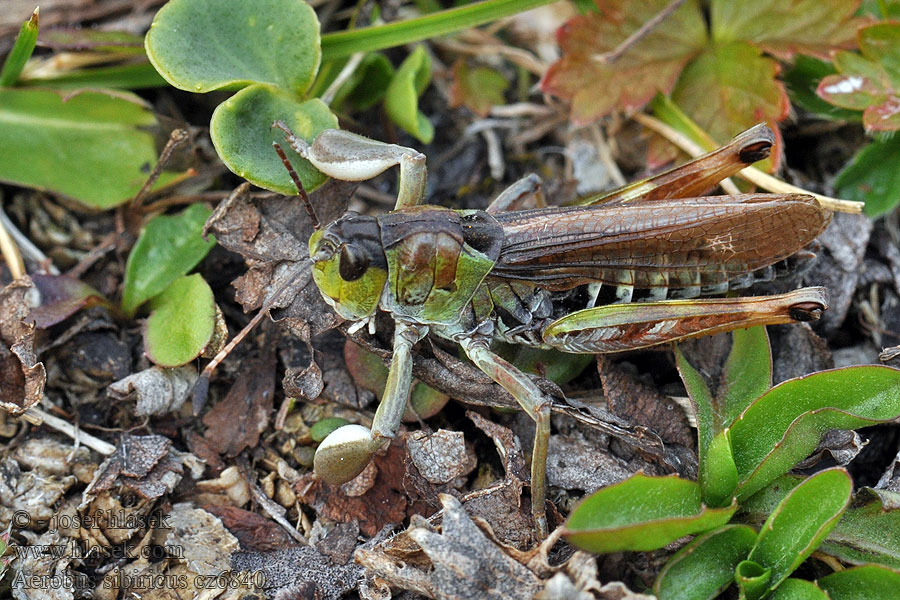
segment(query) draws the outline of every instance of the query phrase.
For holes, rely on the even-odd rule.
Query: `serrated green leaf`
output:
[[[849,503],[852,490],[852,481],[844,469],[828,469],[810,477],[792,490],[779,504],[762,527],[748,559],[771,570],[768,590],[774,589],[796,569],[820,544],[837,523]]]
[[[185,364],[198,357],[211,339],[215,328],[216,311],[212,290],[200,274],[177,278],[160,294],[151,300],[151,314],[147,321],[144,333],[145,351],[152,362],[163,367],[175,367]]]
[[[838,196],[845,199],[865,202],[864,213],[870,217],[875,218],[890,212],[900,203],[900,169],[895,168],[900,162],[900,136],[892,136],[874,140],[859,151],[837,176],[834,183]]]
[[[639,473],[624,481],[602,489],[585,498],[570,514],[562,534],[572,545],[594,552],[636,551],[657,549],[683,536],[709,530],[725,524],[736,510],[738,505],[715,509],[703,506],[699,484],[675,477],[650,477]]]
[[[771,600],[830,600],[828,595],[817,585],[813,582],[794,578],[789,578],[782,582],[772,595],[770,596]]]
[[[800,53],[829,58],[829,52],[835,48],[854,48],[856,30],[870,19],[853,18],[860,1],[834,0],[757,0],[753,2],[736,2],[732,0],[712,0],[710,9],[713,39],[718,42],[750,41],[772,54],[784,60],[790,59],[796,53]]]
[[[405,59],[396,72],[387,90],[384,105],[388,114],[395,123],[422,142],[427,144],[432,141],[434,134],[433,126],[427,118],[418,108],[418,98],[424,91],[431,79],[431,60],[423,46],[417,46],[413,52]]]
[[[212,210],[201,204],[193,204],[177,215],[160,215],[150,220],[141,232],[127,260],[122,302],[122,311],[131,317],[141,304],[160,293],[199,263],[216,242],[212,237],[207,241],[202,238],[202,229]]]
[[[734,581],[734,572],[737,565],[746,558],[754,544],[757,534],[752,528],[742,525],[726,525],[721,528],[699,535],[670,558],[654,583],[653,591],[659,600],[703,600],[715,598]]]
[[[816,448],[821,437],[831,428],[851,429],[883,422],[900,417],[900,370],[881,366],[859,366],[825,371],[781,383],[754,402],[731,427],[730,436],[734,458],[741,481],[737,491],[739,499],[747,498],[787,471]]]
[[[853,503],[820,548],[821,552],[837,557],[843,562],[853,564],[875,563],[900,570],[900,493],[868,488],[864,488],[857,493]]]
[[[880,566],[871,565],[857,567],[834,573],[822,578],[817,581],[818,585],[829,594],[830,600],[894,600],[897,596],[897,592],[900,588],[900,571],[893,570]]]
[[[760,49],[748,42],[732,42],[712,45],[687,65],[672,92],[672,100],[718,143],[726,141],[738,133],[761,121],[778,122],[787,116],[789,105],[784,86],[776,78],[779,68],[773,59],[763,56]]]
[[[140,99],[129,94],[110,94],[86,91],[67,97],[52,91],[32,89],[0,89],[0,146],[8,150],[0,153],[0,179],[9,183],[46,190],[65,195],[94,208],[105,209],[120,205],[138,192],[158,159],[153,136],[145,130],[156,122],[152,113]]]
[[[159,10],[146,36],[145,46],[149,59],[162,76],[172,85],[180,89],[202,93],[224,88],[236,89],[255,83],[268,83],[300,96],[309,88],[318,69],[321,55],[318,18],[312,8],[302,0],[256,0],[252,2],[234,2],[230,0],[171,0]]]
[[[302,102],[273,86],[258,84],[245,88],[218,106],[211,119],[210,132],[217,153],[230,170],[258,186],[287,195],[296,195],[298,191],[271,144],[277,140],[291,161],[307,192],[311,192],[325,182],[327,178],[287,145],[283,131],[271,128],[274,121],[281,120],[298,136],[310,142],[323,130],[338,127],[337,119],[320,99],[313,99]]]
[[[705,22],[698,1],[689,0],[611,64],[597,58],[615,49],[629,36],[655,16],[669,4],[668,0],[651,0],[644,2],[628,2],[624,0],[604,0],[597,2],[598,11],[577,16],[567,22],[558,34],[562,55],[560,60],[552,64],[541,82],[541,90],[572,101],[572,118],[575,123],[584,124],[606,115],[615,110],[638,111],[659,92],[668,93],[674,85],[684,65],[704,47],[708,40]]]

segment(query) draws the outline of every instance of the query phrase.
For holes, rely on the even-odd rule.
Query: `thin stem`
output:
[[[39,26],[39,8],[35,8],[31,17],[22,26],[12,49],[6,59],[0,71],[0,87],[8,87],[13,85],[18,79],[26,63],[33,53],[37,41]]]
[[[403,21],[353,30],[324,34],[321,39],[322,61],[325,62],[352,55],[357,52],[368,52],[397,46],[452,33],[477,26],[514,14],[551,3],[556,0],[485,0],[485,1],[442,11]]]

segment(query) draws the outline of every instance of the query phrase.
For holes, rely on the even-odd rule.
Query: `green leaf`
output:
[[[570,514],[562,534],[572,545],[597,553],[627,550],[637,551],[658,549],[683,536],[709,530],[725,524],[736,510],[736,504],[725,508],[707,508],[701,501],[700,487],[697,483],[672,476],[662,477],[650,477],[639,473],[622,482],[602,489],[584,499]]]
[[[144,334],[145,350],[151,361],[163,367],[174,367],[182,365],[198,357],[211,339],[215,328],[216,310],[212,290],[200,274],[177,278],[160,294],[151,301],[151,314],[147,321]]]
[[[380,403],[387,382],[388,374],[388,369],[377,355],[348,340],[344,347],[344,357],[347,368],[357,386],[373,392]],[[414,379],[407,406],[402,418],[404,422],[416,422],[422,419],[427,419],[438,413],[446,404],[449,400],[449,396],[419,381]]]
[[[829,594],[831,600],[894,600],[900,587],[900,571],[893,570],[880,566],[870,565],[857,567],[834,573],[818,580],[818,585]]]
[[[780,584],[771,597],[770,595],[771,600],[830,600],[828,595],[817,585],[813,582],[794,578],[788,578]]]
[[[160,293],[177,279],[187,273],[203,259],[215,243],[214,239],[204,240],[201,234],[203,226],[211,213],[210,209],[201,204],[193,204],[177,215],[159,215],[150,220],[141,232],[127,260],[121,310],[131,317],[141,304]]]
[[[255,83],[268,83],[301,96],[310,86],[319,67],[320,55],[319,22],[313,9],[303,0],[256,0],[252,2],[234,2],[230,0],[171,0],[159,10],[146,36],[145,45],[149,59],[162,76],[172,85],[180,89],[202,93],[224,88],[236,89]]]
[[[279,142],[298,174],[307,192],[311,192],[328,179],[286,144],[283,131],[271,128],[275,120],[283,120],[294,134],[310,142],[323,130],[338,127],[337,119],[320,99],[313,99],[302,102],[273,86],[258,84],[245,88],[218,106],[211,119],[210,132],[216,151],[229,169],[254,184],[287,195],[297,195],[297,190],[287,171],[272,146],[273,141]]]
[[[33,14],[21,27],[13,47],[7,56],[0,71],[0,87],[14,86],[26,63],[33,53],[37,40],[39,28],[39,9],[35,8]]]
[[[827,59],[831,49],[854,47],[856,30],[869,20],[853,17],[858,3],[844,0],[757,0],[753,2],[735,2],[731,0],[712,0],[711,5],[712,38],[717,42],[749,41],[783,60],[788,60],[796,53],[810,54]]]
[[[771,576],[771,569],[751,560],[744,560],[739,563],[735,569],[734,575],[734,579],[740,590],[740,596],[741,600],[756,600],[762,597],[766,593]]]
[[[685,68],[672,93],[672,100],[718,143],[726,141],[738,133],[761,121],[778,122],[787,116],[789,105],[784,86],[776,78],[779,68],[777,62],[763,55],[760,49],[747,42],[717,43],[709,47]]]
[[[61,94],[46,90],[0,89],[0,147],[8,149],[0,153],[0,179],[10,183],[50,191],[68,196],[96,209],[110,208],[125,202],[140,189],[157,160],[154,138],[145,129],[155,124],[155,118],[146,105],[135,96],[85,91],[63,99]]]
[[[744,560],[754,545],[756,533],[752,528],[742,525],[726,525],[720,528],[698,536],[669,559],[654,583],[653,591],[659,600],[702,600],[715,598],[734,581],[734,572],[737,565]]]
[[[338,417],[326,417],[317,422],[310,428],[309,433],[312,440],[316,442],[320,442],[325,439],[328,435],[336,429],[344,425],[348,424],[348,420]]]
[[[31,309],[30,318],[34,320],[36,327],[41,329],[50,327],[64,320],[81,309],[102,304],[112,310],[112,304],[98,291],[89,285],[69,275],[55,275],[40,273],[34,273],[29,276],[40,293],[40,305]]]
[[[588,123],[617,110],[629,112],[639,110],[659,92],[667,93],[671,91],[684,65],[707,45],[707,34],[703,15],[696,0],[690,0],[664,20],[614,62],[599,61],[598,56],[613,51],[629,36],[669,5],[669,0],[650,0],[640,3],[623,0],[604,0],[598,2],[598,11],[573,17],[560,29],[558,37],[562,52],[562,58],[550,66],[541,83],[542,91],[572,100],[572,120],[578,124]],[[703,96],[710,97],[708,89]]]
[[[132,89],[159,87],[166,86],[166,82],[153,67],[149,62],[141,62],[110,66],[81,69],[50,74],[44,77],[34,77],[20,78],[19,86],[36,87],[40,86],[61,89],[81,89],[86,87],[116,89]]]
[[[862,115],[857,111],[842,109],[827,102],[816,93],[817,88],[823,77],[837,73],[831,62],[827,62],[811,57],[800,55],[787,68],[782,76],[793,104],[798,105],[807,111],[825,119],[855,122],[861,120]]]
[[[741,502],[736,518],[740,522],[748,524],[757,528],[761,527],[778,505],[796,486],[803,482],[806,478],[799,475],[787,474],[779,477],[759,491]]]
[[[724,423],[730,424],[755,400],[772,387],[772,360],[768,337],[765,327],[760,326],[747,329],[737,330],[732,333],[733,343],[722,373],[723,382],[717,394],[719,398],[718,402]]]
[[[499,72],[491,68],[482,66],[472,67],[463,59],[459,59],[453,66],[453,82],[450,92],[450,107],[456,107],[464,105],[479,116],[486,117],[493,106],[505,104],[504,94],[509,86],[508,80]]]
[[[785,472],[815,449],[824,433],[833,428],[851,429],[888,421],[900,415],[900,370],[881,366],[859,366],[825,371],[781,383],[754,402],[733,425],[730,432],[733,454],[741,481],[737,498],[747,498]]]
[[[895,208],[900,200],[900,170],[894,167],[900,163],[900,137],[893,136],[876,139],[861,149],[837,176],[834,183],[838,196],[845,199],[865,202],[864,213],[873,218],[889,213]]]
[[[387,90],[384,105],[388,114],[395,123],[422,142],[427,144],[432,141],[434,134],[433,126],[424,114],[418,110],[418,97],[423,93],[431,78],[431,60],[423,46],[417,46],[413,52],[405,59],[396,72]]]
[[[900,493],[868,488],[864,488],[857,493],[853,503],[820,548],[821,552],[837,557],[843,562],[853,564],[876,563],[900,570]]]
[[[828,469],[810,477],[791,491],[776,508],[761,529],[748,560],[753,561],[771,570],[771,576],[768,586],[769,591],[774,589],[796,569],[820,544],[837,523],[849,503],[852,490],[852,481],[844,469]]]
[[[340,111],[345,104],[351,106],[354,111],[366,111],[384,98],[395,71],[387,57],[380,53],[372,53],[364,56],[358,67],[339,90],[331,104],[336,111]]]
[[[900,92],[900,23],[882,23],[859,30],[860,55],[848,52],[837,53],[833,61],[840,75],[824,76],[817,89],[817,95],[838,107],[863,111],[863,125],[870,131],[892,131],[900,129],[900,102],[897,97]]]
[[[704,380],[676,346],[676,363],[683,382],[697,410],[699,458],[700,466],[699,480],[703,493],[704,501],[711,506],[724,506],[730,502],[739,480],[726,429],[751,402],[771,387],[771,355],[764,326],[733,332],[731,350],[724,366],[715,399]]]

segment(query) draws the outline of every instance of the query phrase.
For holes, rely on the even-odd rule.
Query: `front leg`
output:
[[[413,149],[392,144],[388,144],[339,129],[328,129],[321,132],[311,144],[295,135],[282,121],[274,121],[273,126],[283,130],[292,149],[313,164],[315,168],[331,177],[346,181],[360,181],[372,178],[393,166],[400,164],[400,173],[396,209],[420,204],[424,198],[427,175],[425,155]]]
[[[412,381],[412,346],[428,333],[426,327],[397,322],[394,336],[392,360],[382,400],[373,419],[371,431],[360,425],[345,425],[336,429],[319,444],[314,457],[314,471],[318,477],[333,485],[340,485],[356,477],[368,464],[375,453],[387,446],[396,434],[406,407]]]
[[[546,465],[550,431],[551,403],[530,378],[515,367],[489,350],[487,344],[483,339],[459,340],[468,357],[486,374],[513,396],[518,403],[535,422],[536,426],[531,468],[531,493],[532,513],[538,534],[543,539],[548,535],[548,529],[544,506],[546,494]]]

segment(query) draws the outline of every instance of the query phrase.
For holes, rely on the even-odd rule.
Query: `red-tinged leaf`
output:
[[[759,122],[777,122],[788,116],[789,102],[783,85],[776,78],[779,68],[774,60],[763,56],[758,48],[746,42],[713,45],[686,67],[672,95],[672,100],[717,141],[726,141],[739,132]]]
[[[697,0],[689,0],[616,60],[606,63],[597,56],[613,51],[632,33],[669,5],[669,0],[597,0],[598,11],[578,16],[567,22],[557,33],[563,53],[562,58],[551,66],[541,84],[543,91],[572,100],[572,119],[577,123],[585,123],[601,117],[616,109],[632,111],[642,108],[658,92],[668,93],[674,85],[683,66],[703,48],[707,41],[706,27]]]
[[[863,123],[866,129],[870,131],[895,131],[900,128],[900,100],[895,96],[891,96],[880,104],[868,107],[864,112],[863,117]]]
[[[816,92],[821,98],[838,107],[856,110],[863,110],[886,98],[881,87],[868,78],[857,75],[829,75],[822,79],[817,88]]]
[[[32,309],[31,314],[37,328],[42,329],[50,327],[62,321],[81,309],[100,304],[110,304],[99,291],[75,278],[65,275],[34,274],[31,278],[41,295],[41,302],[39,306]]]
[[[460,59],[453,65],[453,82],[450,92],[450,104],[453,108],[464,105],[478,115],[483,117],[487,116],[492,106],[505,104],[504,93],[510,84],[505,77],[496,70],[486,67],[470,67],[465,60]]]
[[[892,131],[900,129],[900,49],[900,23],[882,23],[861,29],[858,36],[860,54],[839,51],[834,58],[834,65],[840,74],[824,77],[817,89],[817,94],[826,101],[837,106],[857,110],[864,110],[863,119],[864,126],[870,131]]]
[[[830,51],[839,48],[854,48],[856,41],[855,36],[859,27],[872,22],[867,18],[853,18],[859,6],[859,0],[758,0],[754,2],[736,2],[732,0],[713,0],[711,7],[712,37],[717,42],[749,41],[756,44],[767,52],[785,60],[790,59],[796,53],[810,54],[828,60]]]

